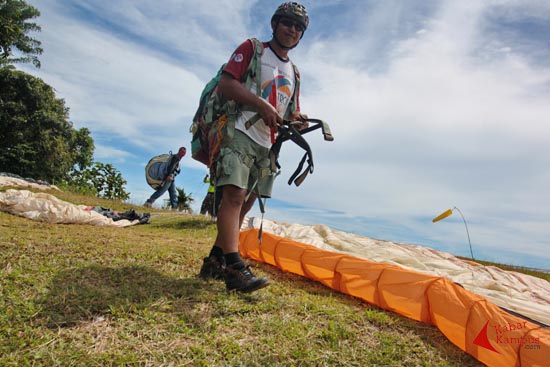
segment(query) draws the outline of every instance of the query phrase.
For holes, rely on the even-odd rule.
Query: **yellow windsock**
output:
[[[436,218],[432,219],[432,223],[433,221],[434,223],[443,219],[451,215],[453,210],[449,209],[448,210],[442,213],[438,216]]]

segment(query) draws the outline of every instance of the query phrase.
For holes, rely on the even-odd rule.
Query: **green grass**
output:
[[[223,283],[218,281],[205,282],[196,278],[203,258],[209,250],[216,232],[214,225],[205,219],[172,212],[153,210],[152,224],[117,229],[79,225],[56,225],[37,222],[0,212],[0,366],[461,366],[483,366],[479,362],[454,346],[434,327],[413,321],[336,292],[312,281],[260,263],[252,263],[255,273],[273,279],[269,287],[249,295],[227,294]],[[65,193],[51,192],[61,199],[78,204],[99,205],[123,211],[130,209],[129,205]]]

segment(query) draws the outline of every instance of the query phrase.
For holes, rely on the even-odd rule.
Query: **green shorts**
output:
[[[233,185],[257,193],[258,189],[261,197],[266,197],[270,198],[275,177],[275,173],[271,170],[271,163],[269,155],[269,149],[258,144],[241,131],[235,130],[234,136],[232,142],[226,147],[221,148],[216,167],[216,186]]]

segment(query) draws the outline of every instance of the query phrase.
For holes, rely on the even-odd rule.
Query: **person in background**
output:
[[[208,183],[209,185],[207,193],[202,202],[200,212],[201,215],[205,215],[209,214],[213,218],[216,216],[217,210],[214,205],[215,205],[215,188],[214,184],[210,180],[208,173],[203,180],[204,183]]]
[[[180,172],[179,163],[186,153],[186,147],[180,147],[177,154],[173,154],[167,162],[159,162],[152,165],[149,169],[149,175],[155,179],[161,180],[163,181],[160,187],[149,197],[144,204],[144,206],[150,208],[157,199],[160,198],[167,190],[169,193],[171,209],[177,209],[177,194],[175,178]]]

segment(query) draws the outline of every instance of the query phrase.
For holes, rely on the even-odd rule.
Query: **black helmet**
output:
[[[296,2],[283,2],[277,9],[273,15],[271,21],[277,22],[281,17],[285,17],[290,18],[295,20],[304,26],[304,31],[308,28],[309,22],[309,17],[307,13],[306,8],[302,5]]]

